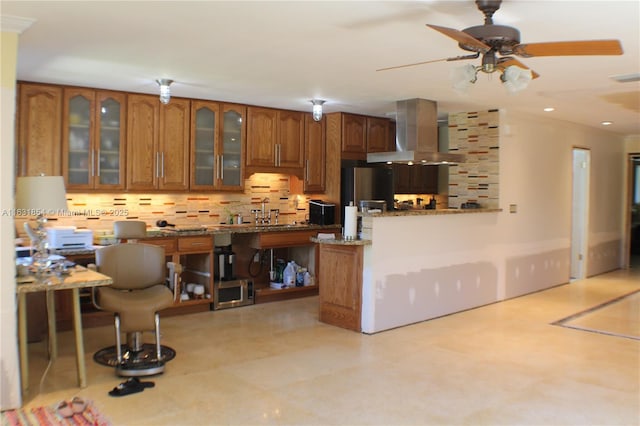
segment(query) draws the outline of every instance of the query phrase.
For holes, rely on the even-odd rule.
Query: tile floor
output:
[[[369,336],[325,325],[317,321],[317,297],[162,319],[163,343],[177,350],[177,357],[167,365],[167,372],[153,378],[157,386],[143,392],[118,398],[108,396],[108,391],[122,381],[110,369],[92,362],[92,353],[113,343],[112,327],[88,329],[85,333],[89,386],[81,390],[76,385],[72,332],[59,333],[60,356],[39,384],[46,365],[44,343],[30,344],[31,392],[25,400],[26,407],[53,404],[77,395],[90,399],[116,425],[261,425],[265,424],[320,425],[640,425],[640,341],[557,326],[551,323],[640,288],[640,269],[618,271],[473,310]],[[639,324],[637,306],[625,320]],[[606,320],[598,326],[607,328]]]

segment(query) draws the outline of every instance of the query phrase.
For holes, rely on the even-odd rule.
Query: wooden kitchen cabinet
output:
[[[120,190],[125,189],[124,169],[126,106],[126,95],[122,93],[69,87],[64,89],[62,136],[62,168],[67,190],[89,190],[93,189]]]
[[[363,260],[364,246],[360,245],[347,245],[319,244],[318,280],[322,282],[319,291],[319,317],[320,321],[343,328],[361,332],[361,315],[362,309],[361,305]]]
[[[161,104],[157,96],[132,94],[128,96],[127,109],[127,140],[131,141],[127,146],[127,190],[187,190],[189,186],[189,165],[190,101],[186,99],[172,98],[169,104],[165,105]]]
[[[342,158],[344,159],[359,160],[366,160],[367,148],[367,138],[366,117],[359,115],[346,113],[342,113],[342,124],[341,129],[342,135],[341,144]]]
[[[177,296],[173,306],[208,305],[212,303],[213,285],[213,236],[178,236],[174,238],[149,238],[142,241],[147,244],[157,245],[164,248],[167,260],[182,265],[183,269],[176,291]],[[181,300],[180,293],[186,293],[186,285],[190,283],[204,285],[205,293],[202,298],[198,299],[191,298],[187,300]]]
[[[241,105],[223,104],[207,101],[192,101],[191,106],[191,166],[190,190],[227,190],[238,191],[243,189],[243,178],[242,161],[245,121],[245,107]]]
[[[366,161],[367,153],[374,152],[395,151],[395,141],[392,146],[392,142],[389,135],[390,129],[390,120],[384,118],[372,117],[347,113],[339,113],[341,116],[341,159],[358,160]]]
[[[244,187],[244,173],[243,156],[245,148],[246,122],[246,106],[235,104],[222,104],[222,127],[220,130],[220,139],[221,143],[219,151],[221,156],[219,162],[220,172],[216,189],[223,190],[241,191]]]
[[[438,194],[438,166],[434,165],[413,165],[393,164],[394,173],[394,192],[398,194]]]
[[[17,143],[17,176],[36,176],[42,174],[53,176],[61,175],[61,133],[63,92],[62,87],[27,83],[18,83]]]
[[[324,193],[326,188],[326,121],[324,118],[320,121],[314,121],[311,114],[305,114],[305,134],[304,141],[305,163],[303,189],[304,193]]]
[[[262,167],[271,168],[275,168],[277,164],[277,110],[273,109],[256,107],[248,107],[247,112],[247,137],[246,164],[247,168],[258,168]]]
[[[384,118],[372,117],[366,117],[367,133],[367,153],[395,151],[395,146],[391,147],[389,137],[389,126],[390,120]]]
[[[197,190],[214,190],[216,186],[219,172],[218,167],[219,155],[216,146],[219,142],[220,114],[220,104],[215,102],[201,101],[192,101],[191,106],[191,136],[190,155],[191,161],[190,188]]]
[[[302,177],[304,164],[304,113],[295,111],[280,110],[258,107],[247,107],[247,133],[246,168],[248,174],[258,172],[285,173],[292,174]]]

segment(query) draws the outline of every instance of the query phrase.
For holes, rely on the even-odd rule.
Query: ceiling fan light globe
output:
[[[501,77],[505,87],[510,93],[514,93],[518,92],[527,88],[529,83],[533,79],[532,71],[528,69],[523,69],[519,67],[513,65],[507,67],[504,71]]]
[[[470,64],[469,64],[454,68],[451,73],[451,79],[454,90],[460,93],[466,93],[472,84],[476,82],[477,78],[477,72],[476,67]]]

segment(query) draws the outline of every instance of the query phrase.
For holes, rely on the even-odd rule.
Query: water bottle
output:
[[[294,261],[290,261],[286,267],[283,273],[283,284],[287,287],[291,287],[295,286],[296,281],[297,267]]]
[[[300,267],[302,268],[299,268],[296,277],[296,287],[300,287],[304,286],[304,281],[305,273],[308,271],[306,270],[308,269]]]

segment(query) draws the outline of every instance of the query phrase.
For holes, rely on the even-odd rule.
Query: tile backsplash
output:
[[[300,222],[308,219],[308,195],[291,193],[289,175],[255,173],[245,181],[245,189],[243,193],[136,193],[67,193],[69,215],[50,217],[47,226],[74,226],[93,230],[95,234],[109,234],[112,230],[114,221],[128,219],[136,219],[145,221],[148,227],[155,227],[157,221],[161,219],[178,226],[191,226],[199,224],[216,224],[228,221],[230,215],[241,214],[244,222],[253,220],[252,209],[260,209],[262,200],[268,198],[265,209],[279,209],[278,223]],[[20,237],[24,237],[23,223],[30,218],[16,217],[16,230]]]

